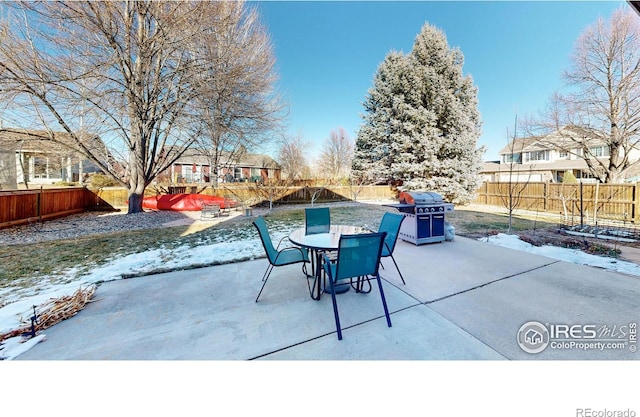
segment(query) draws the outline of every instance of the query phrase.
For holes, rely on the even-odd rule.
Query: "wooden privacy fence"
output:
[[[486,182],[479,188],[474,203],[507,207],[509,193],[517,200],[517,209],[545,212],[557,214],[589,224],[602,220],[630,222],[640,225],[640,195],[637,184],[598,184],[510,183]],[[127,190],[120,187],[112,187],[93,190],[82,187],[63,187],[65,188],[0,191],[0,228],[60,217],[89,210],[101,210],[126,209],[128,196]],[[299,186],[295,187],[273,187],[274,203],[310,203],[313,198],[316,203],[323,202],[354,200],[384,200],[397,198],[397,190],[388,186],[367,186],[355,188],[347,186],[336,186],[320,187]],[[195,186],[188,187],[187,192],[232,197],[247,205],[268,201],[268,187],[258,192],[258,188],[232,184],[215,187]],[[156,191],[149,187],[145,195],[156,195]]]
[[[92,193],[82,187],[67,187],[63,188],[7,191],[0,191],[0,227],[5,227],[55,218],[82,212],[92,203]]]
[[[498,206],[509,208],[509,194],[513,201],[511,205],[518,209],[546,212],[573,218],[580,218],[581,222],[594,223],[601,219],[640,223],[640,196],[638,192],[638,184],[610,184],[588,183],[570,184],[539,182],[526,183],[484,182],[477,193],[477,197],[474,203]]]
[[[0,191],[0,228],[46,220],[91,210],[104,210],[127,209],[128,191],[121,187],[108,187],[94,190],[82,187],[65,187],[62,188],[4,191]],[[347,186],[312,187],[305,186],[291,187],[255,187],[235,185],[215,187],[194,185],[185,188],[186,192],[234,198],[246,206],[268,201],[270,190],[275,203],[309,203],[313,198],[315,202],[326,202],[352,200],[380,200],[393,199],[397,196],[395,190],[388,186],[367,186],[355,188]],[[152,188],[148,188],[144,194],[149,196],[159,194]]]

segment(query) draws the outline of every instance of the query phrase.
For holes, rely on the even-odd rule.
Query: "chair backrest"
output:
[[[382,256],[388,256],[393,253],[402,222],[406,218],[403,215],[389,212],[385,212],[381,221],[378,232],[386,232],[387,234],[384,242],[385,244],[383,247]]]
[[[342,235],[340,238],[337,260],[336,273],[334,280],[369,275],[377,275],[379,266],[382,247],[386,233],[375,233],[348,235]]]
[[[260,216],[253,221],[253,225],[257,228],[259,234],[264,248],[270,263],[274,263],[278,253],[276,249],[273,245],[266,223],[263,218]]]
[[[305,208],[305,233],[309,234],[328,233],[330,230],[330,212],[329,208]]]

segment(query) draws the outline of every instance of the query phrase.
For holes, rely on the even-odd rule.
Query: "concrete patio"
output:
[[[258,303],[254,302],[268,261],[264,259],[103,283],[97,290],[94,301],[74,317],[46,330],[47,340],[21,355],[16,360],[390,360],[611,359],[615,360],[638,359],[638,353],[627,348],[615,350],[546,349],[538,354],[524,353],[517,341],[518,331],[523,324],[532,321],[548,324],[626,326],[639,321],[640,279],[585,266],[580,266],[456,236],[454,241],[417,246],[399,240],[394,254],[407,283],[403,285],[391,261],[387,259],[381,272],[393,327],[387,327],[376,286],[370,294],[358,294],[352,291],[337,296],[345,340],[337,340],[330,295],[315,302],[309,297],[306,280],[298,265],[275,268]]]

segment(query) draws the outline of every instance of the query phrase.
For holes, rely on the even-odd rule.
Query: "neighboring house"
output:
[[[6,154],[13,154],[13,171],[9,167],[6,172],[13,172],[12,184],[13,188],[17,188],[17,184],[26,182],[30,184],[51,184],[62,181],[75,182],[81,181],[87,173],[103,172],[94,163],[78,152],[73,150],[66,146],[47,139],[48,133],[44,131],[40,131],[20,129],[0,129],[0,149],[4,150],[2,159],[5,164],[10,164]],[[107,152],[105,146],[99,138],[93,138],[88,141],[88,146],[98,146],[102,151]],[[68,134],[55,132],[56,140],[71,142]],[[0,179],[4,175],[0,173]]]
[[[596,182],[595,178],[591,173],[585,160],[584,152],[578,144],[562,137],[558,134],[552,134],[542,137],[519,138],[512,141],[500,151],[500,160],[493,162],[485,162],[480,174],[485,181],[500,182],[562,182],[565,172],[570,172],[581,182]],[[609,153],[609,146],[602,139],[586,139],[586,144],[591,154],[599,160],[608,163]],[[640,157],[640,151],[634,149],[630,155],[631,161],[637,161]],[[638,170],[630,169],[626,174],[627,180],[638,175]]]
[[[216,174],[218,182],[234,182],[255,181],[277,180],[281,179],[281,166],[268,155],[245,153],[237,157],[224,154],[219,158],[218,166],[212,170],[210,158],[196,149],[187,151],[170,166],[171,183],[177,184],[182,183],[203,183],[214,182],[212,176]]]
[[[0,148],[0,190],[13,189],[17,189],[16,157],[14,148]]]

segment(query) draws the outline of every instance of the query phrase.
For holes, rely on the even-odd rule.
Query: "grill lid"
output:
[[[406,204],[419,205],[430,205],[443,204],[442,196],[437,193],[433,192],[425,192],[420,191],[416,192],[400,192],[399,197],[400,203]]]

